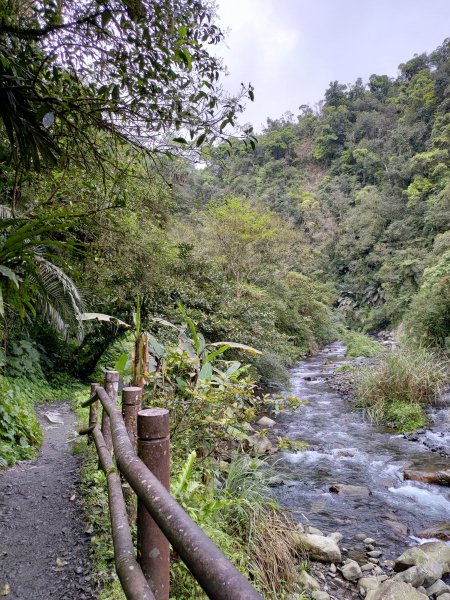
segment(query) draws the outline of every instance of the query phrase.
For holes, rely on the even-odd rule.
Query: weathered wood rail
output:
[[[91,384],[91,397],[82,406],[90,406],[89,427],[83,432],[91,435],[97,450],[100,466],[106,474],[116,570],[126,597],[130,600],[169,600],[169,542],[208,596],[214,600],[262,600],[261,596],[188,515],[169,493],[169,415],[166,409],[141,409],[142,389],[135,387],[124,388],[122,392],[122,412],[117,408],[118,372],[108,371],[105,377],[105,385]],[[124,496],[121,479],[127,482],[138,498],[137,529],[137,558],[128,520],[136,518],[130,508],[134,503],[130,490]],[[101,427],[98,423],[100,404],[102,409]]]

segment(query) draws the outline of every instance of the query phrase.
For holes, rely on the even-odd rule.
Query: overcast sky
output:
[[[301,104],[314,104],[321,100],[330,81],[337,80],[341,83],[352,83],[360,76],[365,83],[372,73],[396,76],[398,65],[412,58],[415,53],[430,52],[450,36],[450,0],[217,0],[221,27],[230,30],[225,43],[219,51],[231,75],[223,79],[224,87],[231,92],[237,92],[240,82],[251,82],[255,88],[255,101],[249,105],[240,123],[251,122],[259,132],[267,117],[278,118],[287,110],[297,114]]]

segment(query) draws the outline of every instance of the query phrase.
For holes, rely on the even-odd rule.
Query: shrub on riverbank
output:
[[[355,331],[349,331],[347,330],[342,332],[341,338],[346,347],[346,355],[348,358],[371,357],[379,353],[381,348],[379,343],[374,340],[367,335],[363,333]]]
[[[376,364],[359,369],[356,376],[356,393],[359,406],[363,408],[369,419],[375,422],[388,422],[401,431],[409,431],[425,425],[425,416],[423,410],[425,406],[433,403],[441,393],[449,372],[446,363],[435,354],[423,348],[400,347],[382,354]]]

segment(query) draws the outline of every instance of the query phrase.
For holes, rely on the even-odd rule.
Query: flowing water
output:
[[[274,433],[311,444],[306,450],[298,453],[283,452],[278,466],[286,484],[275,489],[279,500],[293,510],[294,517],[302,522],[311,524],[325,532],[340,531],[344,536],[343,545],[355,548],[355,534],[362,533],[376,539],[384,548],[384,557],[391,557],[403,551],[406,545],[416,543],[422,531],[439,523],[450,523],[450,488],[403,480],[404,469],[450,469],[450,459],[431,451],[421,443],[413,442],[366,422],[360,412],[352,411],[349,402],[332,389],[327,380],[339,364],[343,364],[345,349],[340,343],[334,343],[313,357],[302,360],[291,372],[291,393],[308,403],[297,410],[278,416]],[[450,448],[449,407],[434,410],[435,426],[426,434],[432,442],[437,440],[441,447]],[[342,496],[329,491],[330,486],[336,483],[364,486],[370,489],[371,496]]]

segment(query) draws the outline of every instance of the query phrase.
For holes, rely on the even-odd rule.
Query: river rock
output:
[[[428,542],[407,550],[395,561],[394,568],[397,571],[401,571],[406,569],[411,566],[420,565],[425,566],[429,560],[437,562],[441,568],[444,575],[450,572],[450,546],[448,546],[442,542]],[[440,577],[435,578],[439,579]]]
[[[422,565],[417,565],[396,574],[392,579],[402,581],[411,585],[416,588],[420,586],[426,582],[429,578],[429,573]]]
[[[387,580],[378,587],[377,589],[369,591],[366,596],[366,600],[428,600],[427,596],[419,592],[411,585],[401,581]]]
[[[341,533],[337,532],[334,532],[327,535],[328,538],[333,540],[334,541],[338,544],[343,538],[343,536]]]
[[[434,538],[439,539],[445,541],[450,541],[450,522],[440,522],[435,524],[431,527],[425,530],[418,533],[416,537],[423,538]]]
[[[448,593],[450,593],[450,587],[446,584],[440,579],[439,579],[432,585],[426,589],[426,592],[428,596],[432,596],[433,595],[437,597],[439,597],[443,594]]]
[[[367,487],[363,486],[359,486],[343,484],[333,484],[329,489],[331,492],[346,496],[368,496],[373,494]]]
[[[380,575],[382,576],[364,577],[360,578],[358,582],[358,587],[360,588],[362,587],[366,592],[377,589],[381,584],[388,579],[387,575]]]
[[[310,526],[308,528],[308,533],[322,536],[325,534],[322,531],[317,528]]]
[[[361,566],[361,570],[364,572],[368,572],[373,570],[378,567],[372,563],[368,563]]]
[[[257,434],[248,437],[248,442],[250,446],[251,453],[257,455],[272,452],[273,448],[272,444],[269,439],[265,436],[261,436]]]
[[[341,568],[342,575],[346,580],[351,581],[356,581],[362,577],[362,573],[361,569],[359,565],[356,561],[352,560],[347,560]]]
[[[327,563],[341,563],[341,552],[335,541],[327,537],[313,534],[304,534],[298,533],[296,536],[296,540],[299,551],[305,551],[311,559]]]
[[[257,422],[258,425],[265,428],[269,428],[273,427],[276,423],[274,420],[266,416],[262,416]]]
[[[368,557],[377,558],[381,557],[382,553],[381,551],[374,550],[367,552]]]
[[[316,579],[309,574],[304,570],[302,570],[299,575],[298,580],[299,585],[301,590],[308,594],[315,590],[320,590],[320,585]]]
[[[445,593],[439,596],[438,597],[439,600],[450,600],[450,593]]]
[[[314,600],[330,600],[330,597],[328,593],[324,591],[316,590],[311,593],[311,598]]]
[[[450,470],[423,471],[417,470],[409,470],[404,472],[404,480],[412,480],[430,484],[435,484],[449,486],[450,484]]]
[[[363,540],[363,543],[367,545],[373,545],[375,544],[375,540],[374,539],[369,537],[365,537]]]

